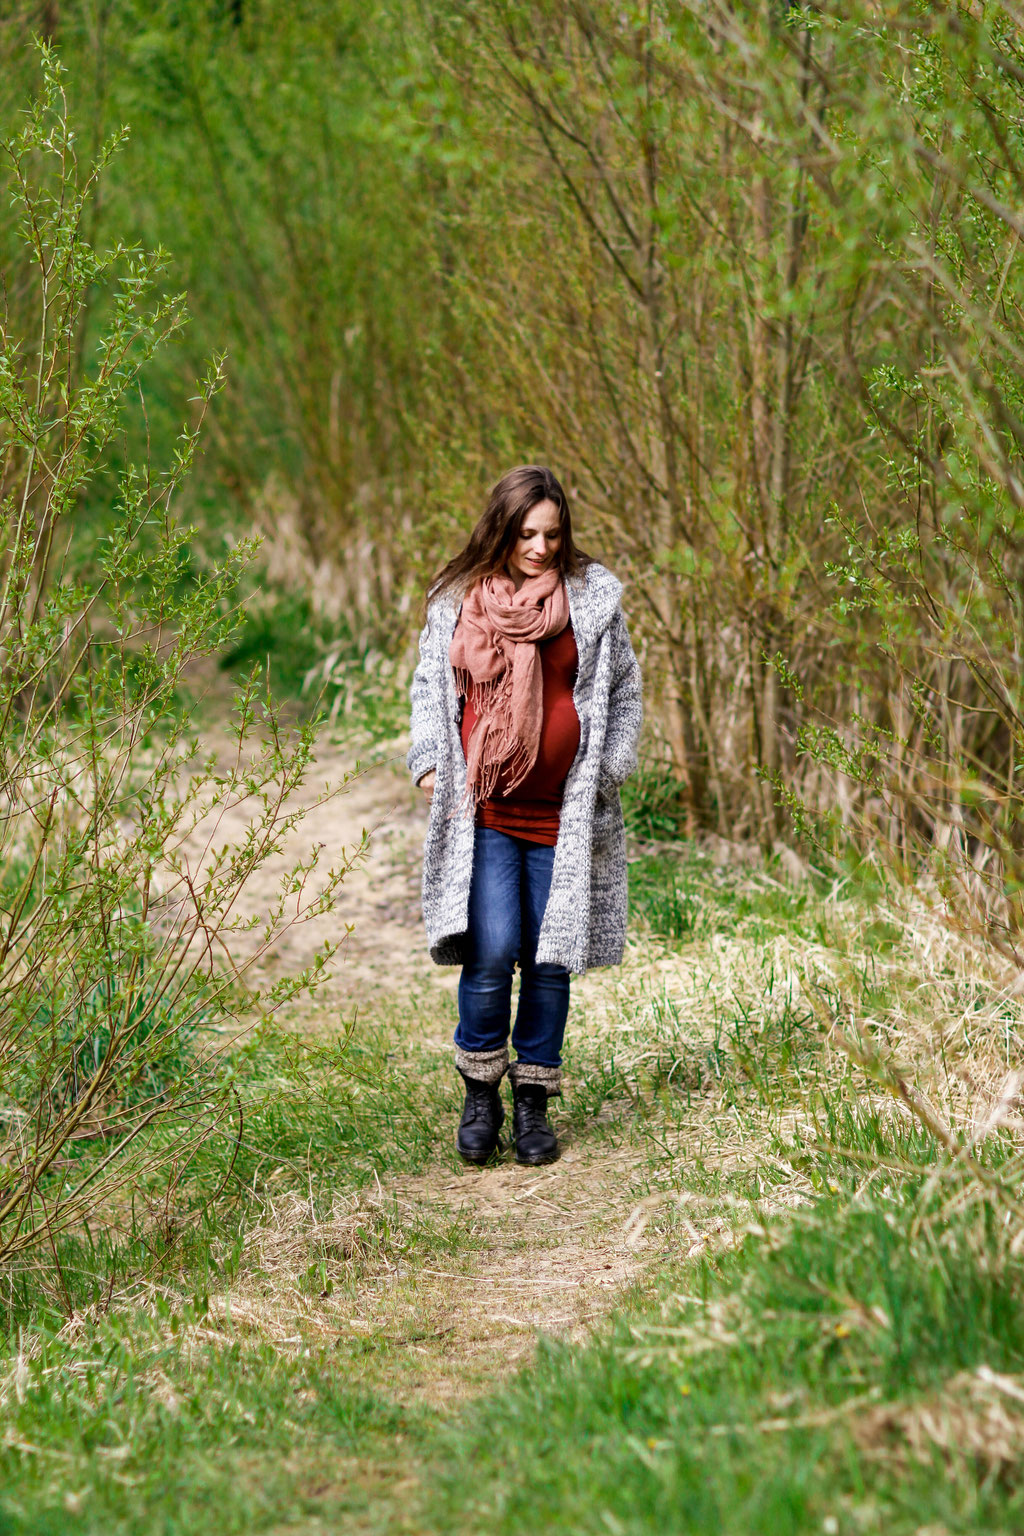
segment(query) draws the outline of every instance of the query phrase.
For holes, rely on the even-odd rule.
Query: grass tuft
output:
[[[751,1235],[736,1252],[664,1271],[661,1298],[624,1315],[606,1336],[582,1350],[550,1342],[511,1390],[447,1431],[447,1453],[428,1500],[425,1529],[467,1533],[496,1524],[511,1535],[536,1531],[540,1509],[547,1529],[585,1532],[728,1531],[739,1536],[828,1530],[918,1532],[926,1518],[963,1532],[988,1519],[1009,1530],[1024,1508],[1017,1450],[1024,1442],[1024,1279],[1016,1264],[992,1263],[986,1238],[970,1220],[947,1228],[941,1243],[917,1223],[913,1203],[894,1199],[863,1207],[827,1200],[765,1239]]]

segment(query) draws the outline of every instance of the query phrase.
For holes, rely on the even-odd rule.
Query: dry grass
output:
[[[479,1171],[454,1172],[447,1162],[420,1176],[398,1178],[357,1196],[337,1197],[332,1215],[318,1220],[309,1201],[296,1195],[274,1203],[265,1221],[248,1232],[239,1270],[229,1289],[209,1297],[209,1321],[197,1336],[265,1342],[290,1351],[325,1345],[353,1349],[353,1375],[399,1393],[403,1401],[449,1402],[491,1385],[529,1357],[539,1332],[581,1339],[641,1272],[642,1229],[631,1218],[642,1195],[635,1186],[635,1160],[624,1150],[583,1154],[569,1146],[560,1162],[549,1169],[527,1170],[510,1163]]]
[[[1017,1158],[1020,1131],[1012,1066],[1019,1057],[1022,1003],[925,909],[847,899],[843,890],[809,897],[802,913],[785,905],[799,891],[752,866],[700,861],[688,874],[701,898],[701,921],[687,940],[666,942],[638,921],[623,966],[573,981],[566,1097],[555,1109],[565,1155],[548,1169],[520,1169],[508,1155],[486,1170],[462,1167],[453,1153],[458,1087],[448,1063],[456,976],[427,961],[415,908],[422,809],[395,768],[383,765],[338,798],[320,835],[349,843],[365,824],[382,823],[349,899],[373,912],[347,944],[337,979],[315,1002],[293,1006],[288,1027],[298,1036],[329,1045],[356,1015],[356,1039],[376,1032],[381,1051],[359,1059],[367,1136],[435,1114],[436,1138],[393,1160],[359,1144],[360,1165],[266,1154],[252,1219],[238,1239],[212,1250],[223,1271],[200,1310],[190,1309],[188,1280],[133,1288],[113,1301],[121,1319],[146,1314],[150,1343],[134,1374],[155,1405],[177,1414],[189,1371],[224,1362],[218,1384],[204,1389],[223,1415],[245,1414],[236,1377],[284,1367],[303,1383],[290,1402],[336,1383],[423,1424],[476,1397],[500,1402],[544,1336],[569,1343],[576,1361],[615,1308],[641,1303],[624,1359],[629,1369],[689,1371],[713,1353],[759,1351],[768,1321],[742,1294],[719,1295],[697,1309],[678,1277],[706,1259],[712,1273],[731,1273],[729,1252],[748,1244],[765,1253],[786,1239],[786,1214],[810,1204],[840,1166],[850,1206],[890,1193],[905,1171],[920,1167],[941,1185],[939,1209],[981,1198],[964,1161],[898,1136],[914,1126],[914,1105],[894,1094],[885,1072],[893,1070],[941,1115],[960,1145]],[[902,1402],[883,1401],[877,1385],[823,1406],[810,1389],[771,1391],[739,1427],[726,1397],[713,1438],[835,1426],[877,1464],[893,1468],[959,1447],[996,1472],[1021,1453],[1016,1376],[968,1371]],[[399,1426],[350,1454],[327,1453],[328,1439],[293,1437],[277,1471],[324,1514],[290,1529],[420,1530],[412,1513],[429,1478]],[[91,1314],[71,1319],[63,1337],[80,1351],[51,1368],[80,1388],[89,1376]],[[822,1321],[823,1338],[878,1328],[851,1297]],[[40,1359],[31,1340],[0,1390],[10,1404]],[[871,1043],[873,1075],[851,1065],[842,1034]],[[889,1154],[857,1130],[868,1121],[900,1147]],[[853,1119],[826,1135],[824,1102]],[[1014,1244],[1014,1224],[1002,1229],[1001,1255]],[[666,1273],[676,1277],[658,1314]]]
[[[901,1464],[911,1458],[926,1467],[933,1464],[937,1450],[948,1462],[974,1459],[983,1475],[1017,1473],[1024,1456],[1024,1377],[1003,1375],[983,1365],[954,1375],[939,1389],[915,1401],[882,1403],[850,1418],[850,1431],[862,1453],[872,1459]]]
[[[691,1038],[709,1045],[741,1024],[746,1042],[756,1049],[759,1037],[768,1042],[784,1013],[816,1035],[814,1071],[777,1063],[789,1100],[773,1124],[782,1136],[808,1124],[804,1089],[843,1082],[852,1058],[867,1071],[857,1079],[858,1100],[885,1121],[907,1125],[919,1107],[930,1108],[954,1146],[974,1150],[997,1132],[1016,1152],[1023,1150],[1019,1067],[1024,1055],[1024,992],[1019,975],[956,931],[932,905],[908,893],[867,903],[847,900],[838,886],[818,907],[825,940],[809,937],[797,927],[754,937],[742,923],[735,932],[704,933],[693,943],[659,947],[648,938],[633,941],[634,962],[598,1017],[607,1048],[637,1072],[672,1043],[676,1020]],[[765,890],[765,876],[757,873],[732,883],[733,895]],[[910,1103],[895,1090],[896,1074],[914,1088]],[[630,995],[630,977],[642,976],[640,991]]]
[[[259,1337],[290,1351],[323,1342],[354,1350],[353,1370],[407,1399],[443,1403],[474,1393],[528,1359],[539,1332],[580,1340],[623,1294],[666,1260],[731,1246],[813,1195],[816,1181],[790,1150],[819,1132],[814,1100],[822,1081],[840,1081],[849,1065],[835,1034],[835,1018],[858,1008],[858,1022],[967,1139],[981,1127],[1015,1136],[1015,1096],[1005,1094],[1006,1066],[1020,1039],[1021,1008],[1000,983],[980,971],[976,954],[924,909],[881,904],[869,911],[837,888],[819,904],[821,938],[788,924],[771,933],[749,922],[710,928],[687,943],[666,944],[642,928],[631,938],[624,967],[574,980],[563,1160],[548,1171],[523,1170],[509,1160],[484,1171],[458,1169],[450,1151],[454,1117],[439,1124],[436,1160],[422,1175],[391,1178],[357,1194],[337,1191],[329,1217],[317,1216],[318,1202],[297,1194],[268,1202],[264,1220],[247,1234],[241,1266],[229,1289],[210,1299],[211,1325],[224,1337]],[[330,837],[341,843],[377,823],[368,862],[346,894],[359,921],[326,1006],[294,1027],[320,1029],[351,1002],[388,1011],[395,1050],[447,1055],[456,973],[434,969],[425,958],[417,915],[418,845],[423,809],[394,764],[374,769],[333,806]],[[737,1021],[752,1052],[773,1053],[787,1027],[813,1039],[813,1052],[782,1069],[776,1104],[750,1091],[734,1056]],[[762,897],[781,883],[752,867],[729,870],[718,848],[709,859],[709,880],[728,878],[734,899]],[[860,1103],[883,1121],[906,1123],[912,1111],[887,1088],[860,1082]],[[415,984],[430,1003],[404,1013],[394,1000]],[[823,998],[834,1012],[822,1026]]]

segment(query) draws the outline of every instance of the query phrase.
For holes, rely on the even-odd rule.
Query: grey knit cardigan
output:
[[[580,721],[581,743],[566,781],[549,896],[538,941],[536,962],[559,964],[574,972],[621,961],[624,946],[627,902],[626,846],[619,787],[635,769],[642,714],[641,677],[620,604],[622,585],[605,567],[591,562],[581,575],[567,579],[570,614],[579,655],[574,701]],[[436,777],[424,849],[423,910],[431,956],[439,964],[461,964],[473,863],[475,819],[464,803],[466,769],[449,647],[458,615],[457,603],[443,596],[431,604],[420,640],[420,659],[412,683],[411,745],[406,763],[415,782],[434,769]]]

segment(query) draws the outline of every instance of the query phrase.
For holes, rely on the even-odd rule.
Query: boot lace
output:
[[[517,1117],[521,1131],[525,1133],[548,1129],[546,1114],[546,1096],[521,1094],[516,1099]]]
[[[467,1089],[467,1107],[470,1118],[485,1117],[492,1117],[496,1111],[497,1085],[472,1081],[468,1081],[466,1085]]]

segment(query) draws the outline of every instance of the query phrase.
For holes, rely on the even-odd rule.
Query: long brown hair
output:
[[[562,578],[580,573],[592,560],[575,545],[572,536],[569,504],[564,488],[550,469],[539,465],[521,465],[507,472],[492,489],[486,510],[476,524],[465,547],[436,574],[428,588],[426,602],[445,594],[461,597],[483,578],[502,569],[515,545],[524,519],[530,510],[540,502],[550,500],[558,507],[560,542],[556,558]]]

